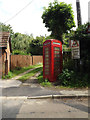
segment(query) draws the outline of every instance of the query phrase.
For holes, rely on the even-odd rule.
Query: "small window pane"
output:
[[[58,47],[54,47],[54,50],[60,50],[60,48]]]
[[[54,51],[54,53],[60,53],[60,51]]]
[[[47,55],[46,53],[45,57],[49,57],[48,53]]]

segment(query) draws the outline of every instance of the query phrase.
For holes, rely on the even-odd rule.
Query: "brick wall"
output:
[[[11,55],[11,70],[15,69],[17,67],[28,67],[28,66],[37,64],[41,62],[42,64],[43,60],[43,56],[37,56],[23,55]]]

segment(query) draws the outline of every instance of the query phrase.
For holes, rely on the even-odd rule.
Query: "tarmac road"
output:
[[[51,99],[51,97],[48,99],[30,99],[29,97],[41,96],[51,95],[63,95],[67,96],[72,95],[81,95],[81,96],[85,95],[87,96],[88,94],[88,90],[59,90],[61,91],[52,90],[42,87],[34,81],[35,82],[31,81],[33,80],[33,77],[32,80],[31,79],[26,83],[21,83],[20,81],[16,80],[14,80],[0,81],[3,85],[3,86],[0,84],[1,85],[0,88],[2,88],[2,95],[0,98],[1,100],[2,98],[2,117],[5,118],[88,118],[88,100],[86,96],[86,98],[76,99],[72,98],[74,99]]]
[[[28,86],[24,85],[26,86],[22,85],[18,87],[14,87],[4,88],[2,90],[2,96],[8,96],[6,97],[15,96],[28,96],[28,97],[32,96],[36,96],[49,95],[55,95],[53,94],[57,95],[61,95],[62,94],[58,91],[49,90],[40,86],[34,86],[36,85]]]

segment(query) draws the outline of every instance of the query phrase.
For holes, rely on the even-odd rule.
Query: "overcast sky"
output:
[[[46,35],[44,34],[48,35],[50,34],[45,27],[45,25],[43,24],[41,16],[42,16],[43,11],[43,7],[45,6],[47,7],[49,3],[49,2],[53,2],[55,0],[0,0],[0,22],[4,23],[5,22],[7,23],[5,24],[10,24],[12,27],[14,31],[15,32],[19,32],[25,34],[25,33],[30,35],[32,32],[33,36],[35,36]],[[80,0],[81,11],[82,21],[83,24],[87,22],[88,20],[88,3],[90,0]],[[72,4],[73,12],[74,10],[75,22],[77,26],[77,22],[76,7],[76,0],[59,0],[57,1],[64,2],[65,2],[69,4]],[[10,20],[9,19],[15,15],[16,14],[29,3],[31,2],[32,3],[28,5],[30,6],[28,6],[21,12],[12,19]],[[9,21],[7,21],[8,19]]]

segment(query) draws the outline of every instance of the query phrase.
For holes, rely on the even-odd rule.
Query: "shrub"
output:
[[[11,53],[14,55],[32,55],[30,53],[28,54],[24,51],[19,50],[15,50]]]
[[[72,70],[74,69],[74,61],[72,59],[68,59],[68,61],[63,60],[63,69],[67,69]]]
[[[63,70],[63,71],[58,77],[58,78],[60,81],[60,85],[70,87],[86,87],[90,86],[90,83],[88,82],[90,78],[90,76],[87,72],[87,74],[79,73],[74,71],[70,71],[67,69]]]
[[[61,84],[65,86],[68,86],[70,83],[70,81],[72,77],[73,71],[68,71],[70,70],[66,69],[62,71],[64,72],[62,73],[58,76],[58,80],[59,79]]]

